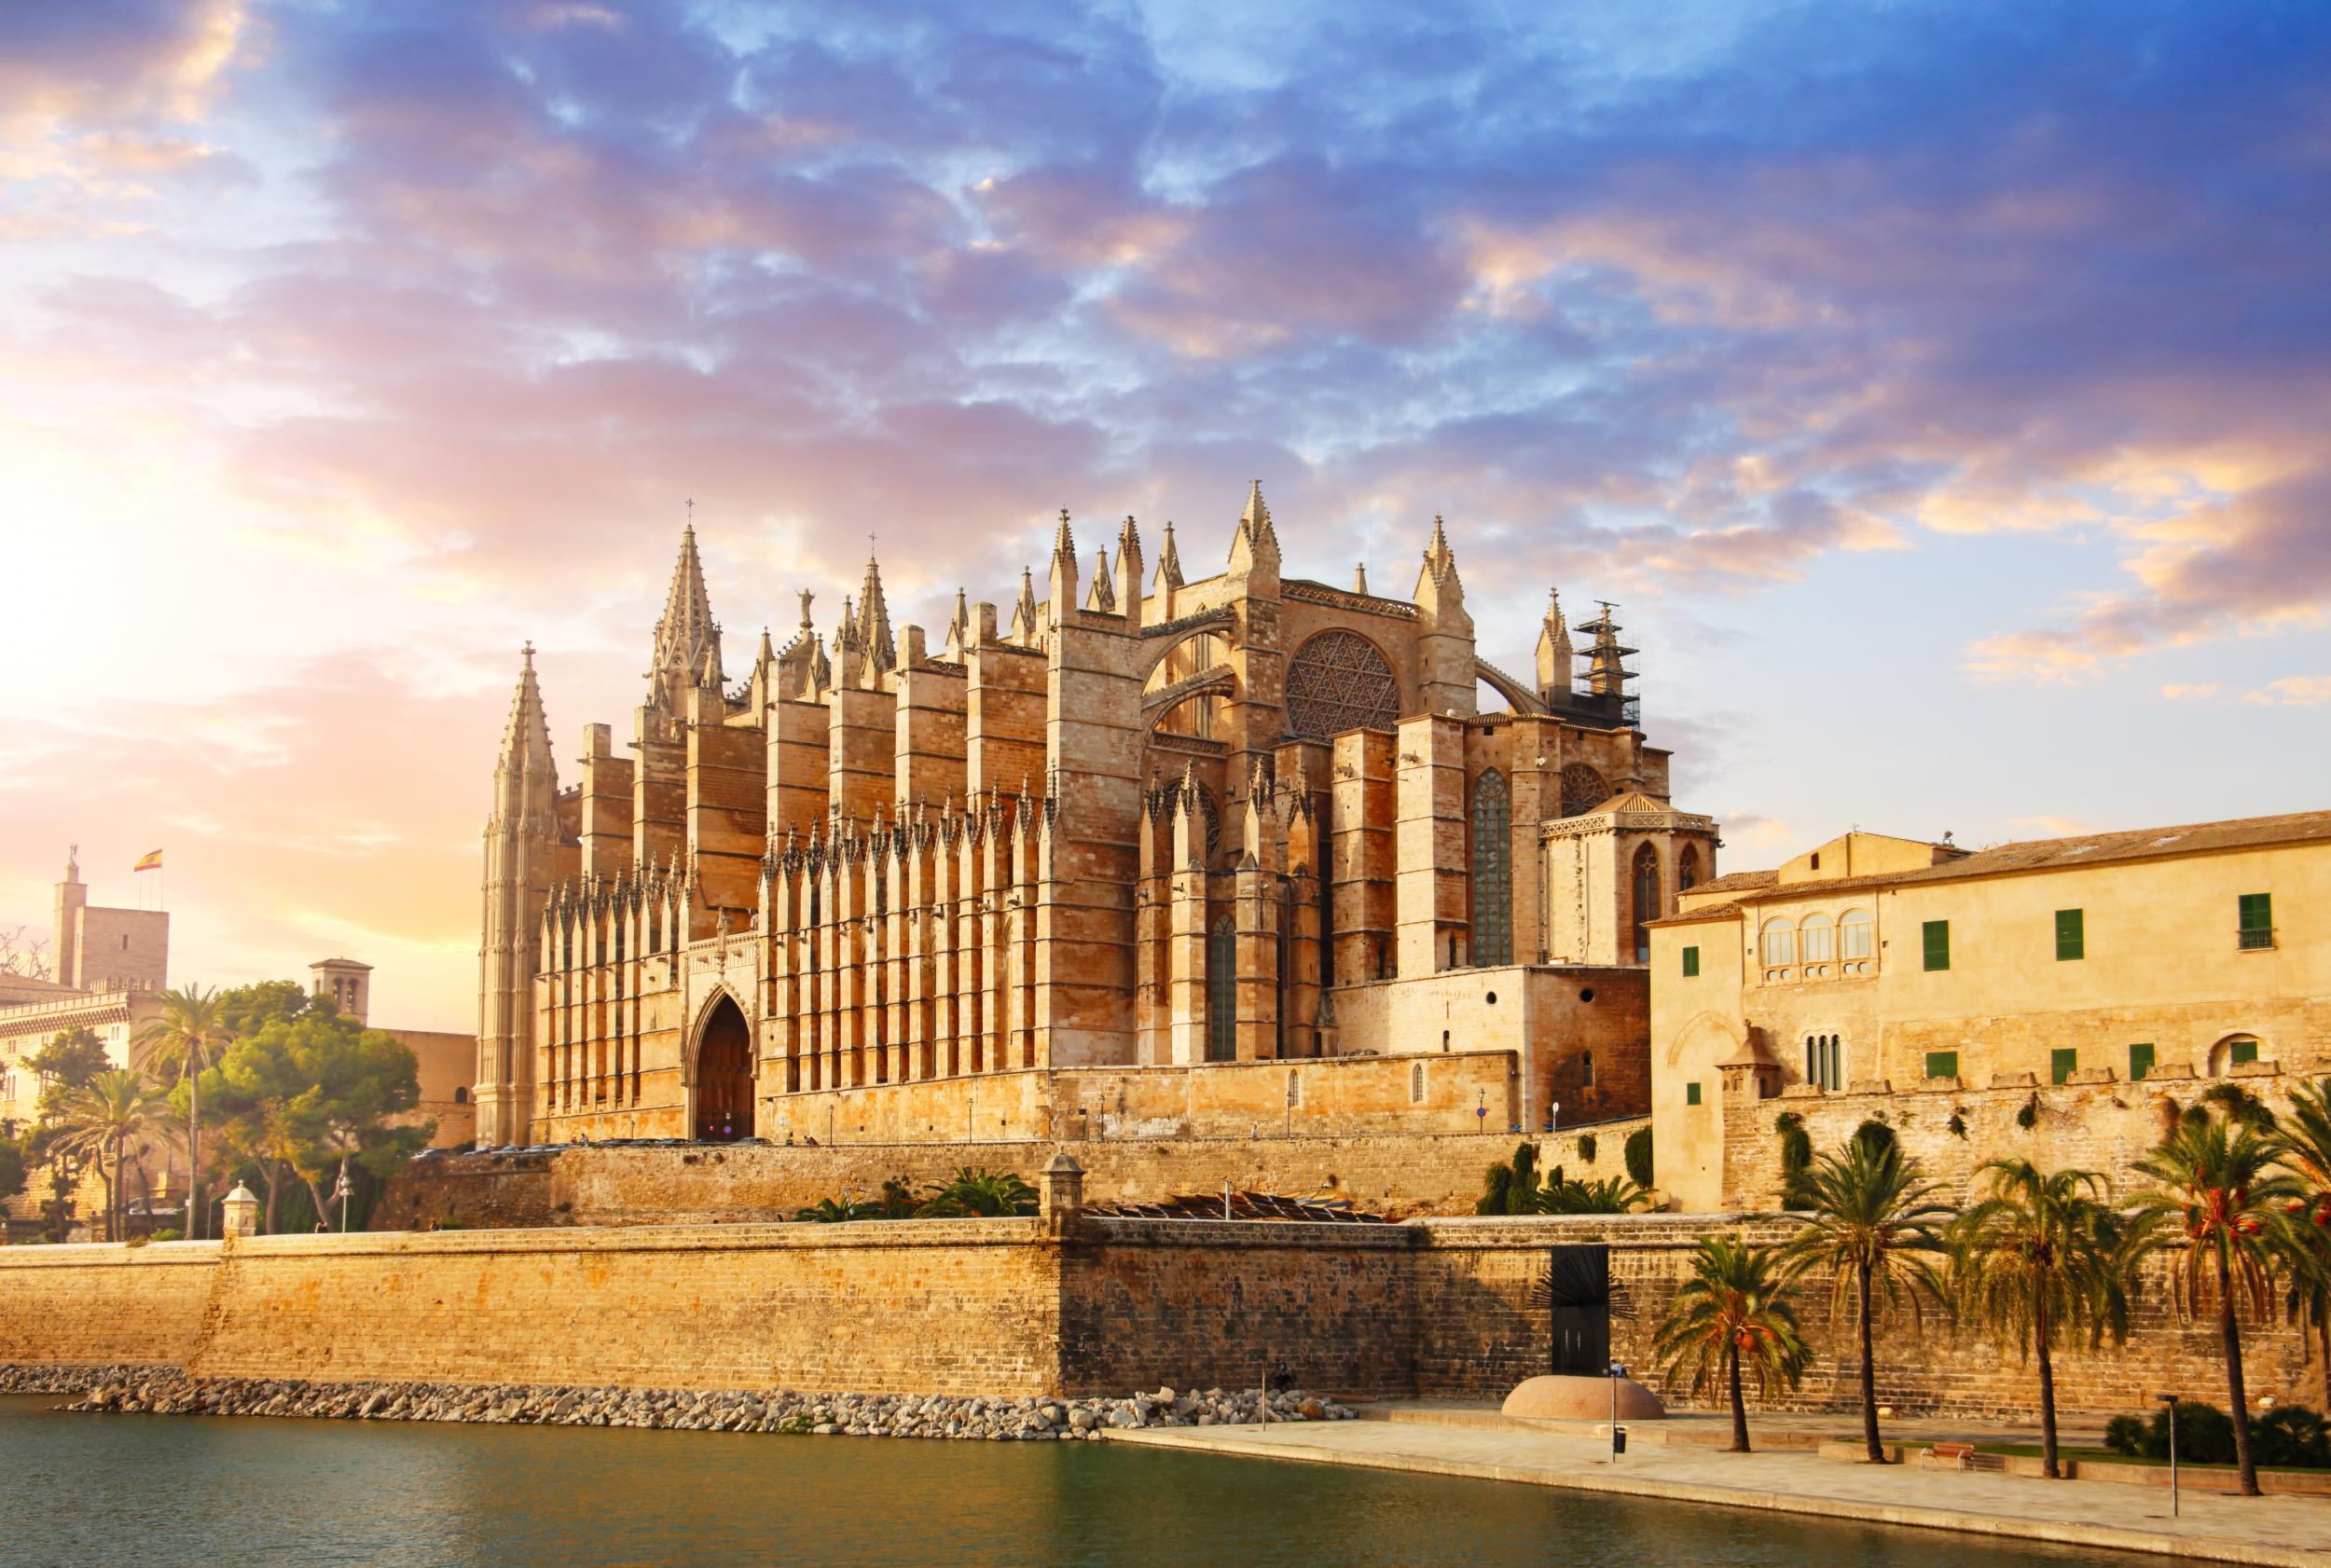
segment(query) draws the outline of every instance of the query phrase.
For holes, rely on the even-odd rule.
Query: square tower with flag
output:
[[[87,903],[88,888],[81,879],[76,849],[69,854],[63,880],[55,886],[53,944],[56,982],[80,990],[158,990],[166,985],[170,917],[165,911],[96,906]],[[159,849],[144,857],[134,869],[143,872],[161,862]]]

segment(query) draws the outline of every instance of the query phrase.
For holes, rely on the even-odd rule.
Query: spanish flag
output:
[[[159,870],[162,868],[162,851],[158,849],[145,855],[136,862],[132,872],[143,872],[148,870]]]

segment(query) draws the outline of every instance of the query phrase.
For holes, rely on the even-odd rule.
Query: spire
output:
[[[1269,510],[1262,498],[1258,478],[1250,482],[1249,493],[1235,533],[1229,557],[1230,571],[1234,574],[1246,574],[1260,566],[1275,572],[1278,564],[1279,549]]]
[[[1453,626],[1460,622],[1469,631],[1470,624],[1463,610],[1463,590],[1441,517],[1436,515],[1431,539],[1423,554],[1423,561],[1413,601],[1433,617],[1449,620]]]
[[[1065,560],[1072,564],[1076,555],[1069,511],[1065,507],[1058,513],[1058,523],[1054,552],[1055,561]]]
[[[719,629],[713,621],[692,522],[685,528],[664,612],[656,626],[650,678],[676,708],[678,690],[696,683],[708,643],[717,644]]]
[[[886,672],[897,667],[897,656],[877,563],[871,550],[858,606],[857,639],[871,667],[877,672]]]
[[[1055,621],[1073,622],[1077,602],[1078,570],[1075,546],[1068,511],[1064,508],[1061,512],[1048,575],[1050,612]]]
[[[530,640],[522,649],[522,667],[512,704],[500,758],[501,766],[515,775],[523,775],[539,768],[551,771],[555,768],[546,717],[533,665],[533,649]]]
[[[1568,696],[1572,690],[1573,647],[1559,602],[1558,590],[1550,588],[1550,600],[1543,620],[1536,655],[1538,683],[1541,699],[1551,702]]]
[[[1432,537],[1425,553],[1426,569],[1438,580],[1444,579],[1455,571],[1454,555],[1445,535],[1445,527],[1442,517],[1437,513]]]
[[[945,640],[946,653],[959,659],[964,657],[969,652],[973,635],[966,590],[959,585],[953,612],[949,621]]]
[[[1356,563],[1354,577],[1353,593],[1364,596],[1369,595],[1370,591],[1367,579],[1365,562]]]
[[[1037,630],[1037,601],[1033,593],[1031,571],[1024,565],[1019,595],[1015,605],[1011,630],[1011,636],[1024,645],[1033,644]]]
[[[1161,552],[1154,581],[1159,588],[1179,588],[1183,585],[1184,580],[1176,544],[1173,522],[1169,519],[1164,526]]]
[[[1107,548],[1097,548],[1097,567],[1095,578],[1085,604],[1086,609],[1114,613],[1117,607],[1110,574]]]

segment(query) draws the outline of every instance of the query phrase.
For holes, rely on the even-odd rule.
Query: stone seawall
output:
[[[1219,1191],[1225,1180],[1242,1190],[1349,1200],[1365,1211],[1395,1217],[1470,1214],[1491,1163],[1508,1159],[1521,1136],[1500,1132],[1363,1137],[1242,1137],[817,1146],[697,1146],[670,1148],[568,1147],[554,1152],[441,1156],[418,1163],[395,1180],[373,1217],[376,1227],[417,1230],[449,1223],[474,1228],[781,1222],[822,1198],[877,1195],[884,1181],[897,1176],[917,1189],[967,1165],[1016,1172],[1030,1179],[1063,1147],[1084,1167],[1087,1204],[1153,1201],[1188,1193]],[[1527,1137],[1572,1179],[1622,1175],[1624,1141],[1648,1117]],[[1592,1138],[1596,1158],[1584,1159],[1580,1139]]]
[[[1612,1348],[1655,1387],[1664,1383],[1647,1349],[1703,1231],[1720,1226],[1777,1239],[1787,1222],[1717,1216],[1423,1220],[1391,1227],[1085,1217],[1062,1240],[1041,1220],[864,1222],[849,1225],[571,1228],[0,1250],[0,1364],[169,1366],[203,1379],[715,1390],[848,1389],[870,1395],[1086,1397],[1172,1385],[1238,1388],[1283,1361],[1297,1384],[1332,1394],[1495,1397],[1550,1364],[1550,1318],[1529,1297],[1553,1245],[1604,1241],[1624,1291]],[[2160,1390],[2224,1403],[2213,1332],[2177,1319],[2157,1270],[2146,1274],[2129,1346],[2059,1354],[2058,1388],[2066,1410],[2139,1410]],[[1924,1333],[1889,1326],[1879,1343],[1879,1394],[1899,1409],[2029,1417],[2036,1396],[2032,1372],[2014,1352],[1934,1316]],[[1789,1408],[1846,1410],[1855,1396],[1851,1311],[1829,1321],[1825,1281],[1808,1281],[1799,1306],[1818,1359]],[[2321,1403],[2321,1377],[2297,1331],[2278,1323],[2246,1330],[2251,1392],[2286,1402]]]

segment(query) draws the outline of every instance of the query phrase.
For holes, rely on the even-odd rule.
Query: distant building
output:
[[[371,966],[347,957],[333,957],[310,965],[312,994],[333,998],[340,1014],[366,1027],[379,1027],[413,1051],[417,1060],[421,1091],[420,1106],[403,1121],[434,1121],[432,1148],[466,1147],[475,1138],[475,1111],[469,1088],[478,1045],[475,1035],[373,1025],[369,1022]]]
[[[13,1135],[35,1121],[41,1085],[27,1063],[32,1056],[75,1028],[88,1028],[99,1038],[115,1066],[127,1066],[135,1030],[160,1010],[159,993],[167,984],[169,933],[168,913],[90,905],[77,863],[77,846],[53,892],[53,979],[0,975],[0,1135]],[[51,1196],[47,1176],[35,1170],[27,1192],[0,1204],[0,1217],[23,1230]],[[92,1176],[76,1195],[76,1210],[89,1213],[102,1208],[102,1187]]]
[[[2230,1077],[2269,1080],[2331,1066],[2331,811],[2014,842],[1979,850],[1855,831],[1770,870],[1731,873],[1688,890],[1676,914],[1651,926],[1652,1104],[1660,1185],[1679,1208],[1708,1210],[1766,1203],[1757,1143],[1770,1144],[1776,1114],[1811,1118],[1831,1102],[1887,1121],[1939,1172],[1984,1155],[1967,1136],[1988,1094],[2022,1104],[2034,1091],[2092,1091],[2057,1142],[2060,1156],[2122,1167],[2151,1140],[2147,1123],[2119,1146],[2103,1138],[2114,1095],[2134,1104],[2171,1082]]]

